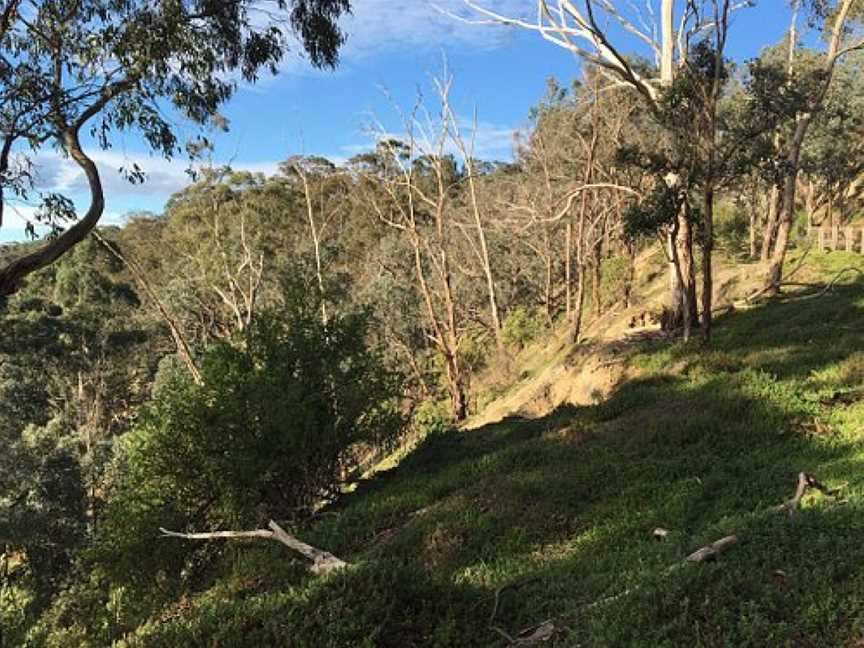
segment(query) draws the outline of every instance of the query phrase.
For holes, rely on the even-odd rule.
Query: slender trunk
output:
[[[629,308],[632,303],[632,292],[635,280],[636,266],[636,245],[629,241],[626,246],[628,261],[628,271],[624,289],[624,302],[625,308]]]
[[[546,258],[544,300],[547,320],[550,326],[552,325],[554,320],[553,299],[553,262],[552,255],[547,253]]]
[[[203,384],[203,378],[195,362],[191,349],[179,324],[158,296],[140,266],[130,257],[122,253],[113,243],[106,240],[94,228],[93,233],[94,238],[101,244],[129,270],[137,284],[148,297],[156,308],[163,320],[168,326],[176,346],[177,352],[196,384]]]
[[[600,317],[602,314],[602,307],[600,290],[601,278],[601,257],[600,244],[599,242],[593,246],[592,253],[591,269],[592,275],[592,307],[595,317]]]
[[[448,379],[451,385],[452,391],[451,395],[454,419],[458,422],[463,421],[468,415],[467,387],[465,383],[465,374],[460,362],[458,354],[459,340],[459,335],[457,327],[455,302],[453,296],[448,257],[442,249],[442,267],[444,271],[443,289],[447,319],[448,352],[446,356],[448,375]]]
[[[772,185],[768,200],[768,211],[765,221],[765,227],[763,231],[761,254],[761,260],[766,261],[770,258],[772,247],[776,239],[779,220],[779,215],[781,208],[782,195],[777,187]]]
[[[841,40],[848,15],[855,0],[843,0],[835,17],[828,51],[823,68],[823,79],[817,95],[812,101],[808,110],[798,118],[794,135],[791,140],[785,162],[785,173],[778,231],[765,280],[765,288],[767,292],[779,293],[784,261],[794,216],[797,179],[800,163],[800,155],[806,136],[815,114],[822,109],[824,101],[831,83],[835,66],[839,57],[850,49],[841,50]]]
[[[693,251],[693,236],[689,210],[685,204],[685,210],[682,215],[678,240],[680,248],[679,256],[681,264],[683,282],[682,291],[687,299],[681,303],[684,310],[685,339],[689,339],[689,335],[692,330],[692,325],[698,321],[696,290],[695,265]]]
[[[714,187],[709,183],[705,190],[704,197],[702,256],[702,331],[703,339],[708,342],[711,336],[712,322],[713,280],[712,256],[713,252],[713,225]]]
[[[678,247],[673,243],[671,247],[672,251],[672,266],[677,278],[678,291],[680,302],[675,305],[675,310],[671,313],[673,325],[672,330],[677,327],[677,323],[681,322],[683,329],[683,338],[684,342],[689,341],[692,323],[690,317],[689,294],[685,287],[685,283],[680,259],[678,255]]]
[[[574,305],[574,315],[570,330],[570,341],[575,344],[580,341],[583,314],[585,288],[585,276],[584,247],[585,225],[587,209],[587,205],[586,196],[583,194],[579,215],[576,248],[577,292]]]
[[[581,263],[577,265],[577,279],[578,281],[574,303],[574,320],[571,326],[570,333],[570,342],[574,344],[581,342],[581,337],[585,296],[585,288],[586,276],[584,264]]]
[[[325,291],[323,275],[319,232],[315,222],[312,200],[307,173],[297,164],[295,169],[302,181],[307,209],[307,215],[316,263],[316,275],[321,303],[322,323],[326,326],[328,322],[328,316],[325,299]]]
[[[675,225],[665,233],[665,253],[667,257],[667,268],[669,288],[665,327],[670,331],[677,329],[682,323],[682,313],[681,306],[683,302],[681,273],[678,264],[678,256],[676,243],[678,227],[676,218]]]
[[[420,291],[426,306],[427,314],[434,333],[434,341],[445,362],[447,385],[454,420],[461,421],[467,417],[467,399],[463,377],[456,353],[458,340],[455,335],[455,314],[452,307],[452,300],[447,301],[448,317],[448,328],[446,333],[438,317],[427,280],[422,261],[420,240],[416,231],[411,230],[411,240],[414,251],[414,259],[415,271]]]
[[[448,388],[451,404],[451,411],[454,421],[459,422],[464,421],[467,417],[468,413],[467,392],[461,367],[455,354],[452,354],[445,357],[445,361],[448,383]]]
[[[567,321],[572,323],[573,319],[572,302],[572,270],[571,266],[572,234],[572,222],[568,221],[566,225],[565,240],[565,308]]]
[[[767,292],[775,294],[779,293],[784,261],[794,213],[795,190],[796,178],[791,172],[787,177],[783,192],[782,205],[777,235],[766,278],[766,284]],[[797,172],[797,159],[795,168]]]
[[[811,177],[808,181],[806,204],[808,229],[808,234],[815,225],[816,221],[815,215],[816,209],[816,194],[814,182]]]
[[[756,258],[758,253],[757,242],[757,231],[759,227],[759,210],[761,203],[756,196],[756,192],[751,190],[749,229],[749,257],[751,260]]]
[[[473,214],[478,234],[481,262],[487,285],[487,289],[492,325],[498,348],[502,351],[505,347],[502,335],[502,329],[499,312],[496,289],[484,226],[481,216],[474,177],[474,164],[468,160],[468,182]]]
[[[768,215],[762,241],[761,258],[763,262],[768,261],[772,254],[772,249],[776,242],[780,220],[781,204],[782,198],[781,187],[774,183],[771,188]],[[800,6],[800,0],[795,0],[792,4],[792,14],[788,31],[787,46],[787,57],[786,72],[788,80],[786,85],[791,88],[797,41],[797,19]],[[780,148],[781,139],[779,131],[774,134],[774,144],[775,150]]]

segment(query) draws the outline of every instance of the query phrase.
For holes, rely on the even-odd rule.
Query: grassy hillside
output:
[[[328,577],[311,577],[277,544],[234,545],[229,573],[201,597],[181,603],[161,620],[140,629],[128,642],[137,646],[491,646],[508,644],[490,624],[511,635],[548,619],[555,625],[554,646],[864,646],[864,329],[864,282],[850,274],[844,284],[819,297],[811,290],[720,317],[711,349],[656,343],[639,346],[627,355],[635,376],[600,405],[562,408],[539,420],[512,418],[471,431],[454,431],[429,438],[397,467],[370,480],[298,536],[355,564],[352,568]],[[830,487],[844,486],[839,501],[812,492],[794,517],[770,509],[793,496],[798,471],[810,472]],[[696,548],[735,532],[741,541],[714,561],[670,569]],[[837,253],[810,258],[808,276],[827,278],[839,267],[862,264],[860,256]],[[664,542],[651,537],[655,526],[671,531]]]

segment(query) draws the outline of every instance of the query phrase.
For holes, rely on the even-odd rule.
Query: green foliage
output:
[[[442,434],[452,427],[451,417],[446,405],[446,403],[432,400],[424,400],[415,410],[413,416],[413,425],[422,438]]]
[[[861,338],[862,284],[855,281],[818,300],[770,304],[720,318],[712,350],[672,345],[638,347],[628,358],[640,373],[600,406],[563,408],[539,420],[513,418],[473,431],[452,431],[430,437],[396,468],[346,498],[334,512],[302,530],[304,539],[351,561],[356,566],[327,579],[284,575],[288,582],[261,581],[262,566],[248,566],[203,594],[167,622],[144,625],[130,641],[133,646],[223,645],[396,646],[489,646],[499,639],[486,622],[498,593],[497,625],[511,634],[551,617],[557,627],[556,644],[593,646],[846,645],[860,638],[862,534],[864,486],[859,465],[864,461]],[[770,509],[793,495],[797,471],[809,470],[831,487],[845,483],[843,504],[818,494],[805,497],[800,513],[791,518]],[[696,548],[734,531],[741,542],[713,562],[670,569]],[[861,257],[837,253],[810,255],[822,276]],[[665,542],[655,542],[650,533],[658,525],[672,531]],[[275,570],[286,558],[275,549],[269,556]],[[831,334],[832,349],[820,343]]]
[[[624,293],[624,289],[630,274],[630,260],[628,256],[619,254],[602,260],[601,265],[601,302],[608,304],[612,304]]]
[[[465,369],[473,374],[481,370],[486,367],[489,359],[490,348],[494,347],[494,343],[487,332],[483,331],[465,335],[461,342],[458,352],[460,363]]]
[[[658,181],[644,199],[629,206],[624,216],[625,235],[631,240],[641,237],[652,236],[656,234],[663,228],[671,225],[679,211],[683,197],[677,189],[671,188],[662,181]]]
[[[317,582],[268,593],[242,592],[241,600],[226,597],[226,592],[213,591],[195,607],[194,615],[186,615],[166,623],[147,625],[128,641],[129,648],[170,648],[195,644],[203,639],[228,648],[242,648],[249,645],[300,648],[336,648],[346,646],[361,648],[399,648],[417,645],[440,647],[486,645],[477,643],[477,625],[454,617],[454,604],[465,606],[480,602],[470,589],[438,580],[409,566],[390,561],[382,561],[358,567]]]
[[[102,550],[113,562],[113,572],[119,579],[151,579],[160,568],[175,576],[188,559],[193,547],[175,542],[157,557],[158,565],[141,565],[140,556],[148,551],[154,531],[161,526],[178,529],[257,526],[272,518],[294,518],[338,491],[343,475],[353,466],[359,449],[386,447],[400,431],[403,419],[395,408],[399,377],[384,368],[374,350],[365,346],[369,321],[364,313],[339,316],[322,325],[319,314],[297,303],[284,312],[260,316],[247,335],[244,349],[218,343],[206,352],[201,369],[204,384],[198,385],[176,371],[164,378],[152,404],[145,409],[134,429],[122,439],[124,470],[101,529]]]
[[[542,316],[538,311],[519,306],[508,314],[502,326],[502,337],[505,343],[516,348],[523,348],[542,333],[544,329],[544,321]]]
[[[715,229],[714,233],[717,246],[731,255],[736,256],[749,254],[749,215],[736,205],[726,202],[720,202],[714,207]]]

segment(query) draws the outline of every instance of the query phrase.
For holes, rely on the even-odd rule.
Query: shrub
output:
[[[734,256],[747,254],[749,250],[749,215],[745,210],[727,202],[720,202],[715,209],[715,232],[716,246]]]
[[[506,344],[520,348],[522,348],[540,335],[543,330],[543,320],[539,313],[520,306],[515,309],[508,314],[502,327],[502,336]]]
[[[601,282],[600,291],[601,299],[604,304],[611,304],[622,298],[630,272],[630,259],[625,255],[617,255],[603,260],[601,266],[601,274],[602,278]]]
[[[197,385],[183,373],[169,371],[134,429],[122,439],[120,461],[125,465],[102,524],[101,550],[115,577],[133,581],[139,577],[150,580],[158,565],[137,566],[142,555],[152,555],[153,533],[160,527],[198,529],[259,526],[270,518],[285,519],[337,492],[344,474],[351,468],[359,446],[388,444],[400,431],[404,422],[395,405],[400,383],[397,376],[384,367],[377,353],[366,346],[368,319],[364,313],[332,318],[327,326],[322,325],[317,313],[300,308],[261,317],[248,333],[243,348],[220,344],[206,352],[201,368],[204,383]],[[190,568],[188,543],[161,543],[157,561],[171,573]]]
[[[425,400],[414,410],[413,424],[419,435],[422,438],[432,435],[445,433],[451,426],[451,420],[446,405],[442,402],[430,400]]]

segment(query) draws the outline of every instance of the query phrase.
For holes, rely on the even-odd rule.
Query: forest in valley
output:
[[[301,50],[316,68],[336,70],[349,35],[340,26],[362,0],[1,0],[0,22],[0,223],[7,225],[16,204],[33,204],[26,237],[0,245],[0,647],[142,646],[864,646],[864,330],[864,0],[759,0],[785,6],[782,39],[758,43],[758,57],[738,61],[726,51],[751,4],[728,0],[530,1],[514,16],[493,1],[461,0],[444,18],[481,30],[500,24],[576,56],[572,79],[547,78],[504,160],[478,155],[479,113],[467,120],[455,105],[461,78],[446,65],[416,72],[420,89],[407,102],[389,98],[390,116],[367,123],[368,147],[343,159],[314,154],[288,155],[271,174],[215,162],[212,133],[239,86],[275,71],[289,50]],[[117,225],[103,219],[110,190],[93,152],[110,149],[121,133],[135,133],[157,154],[191,159],[189,182],[158,211],[134,210]],[[50,149],[75,165],[88,187],[84,207],[66,193],[39,188],[40,155]],[[126,181],[146,186],[146,171],[136,165],[120,169]],[[187,141],[168,110],[198,129]]]

